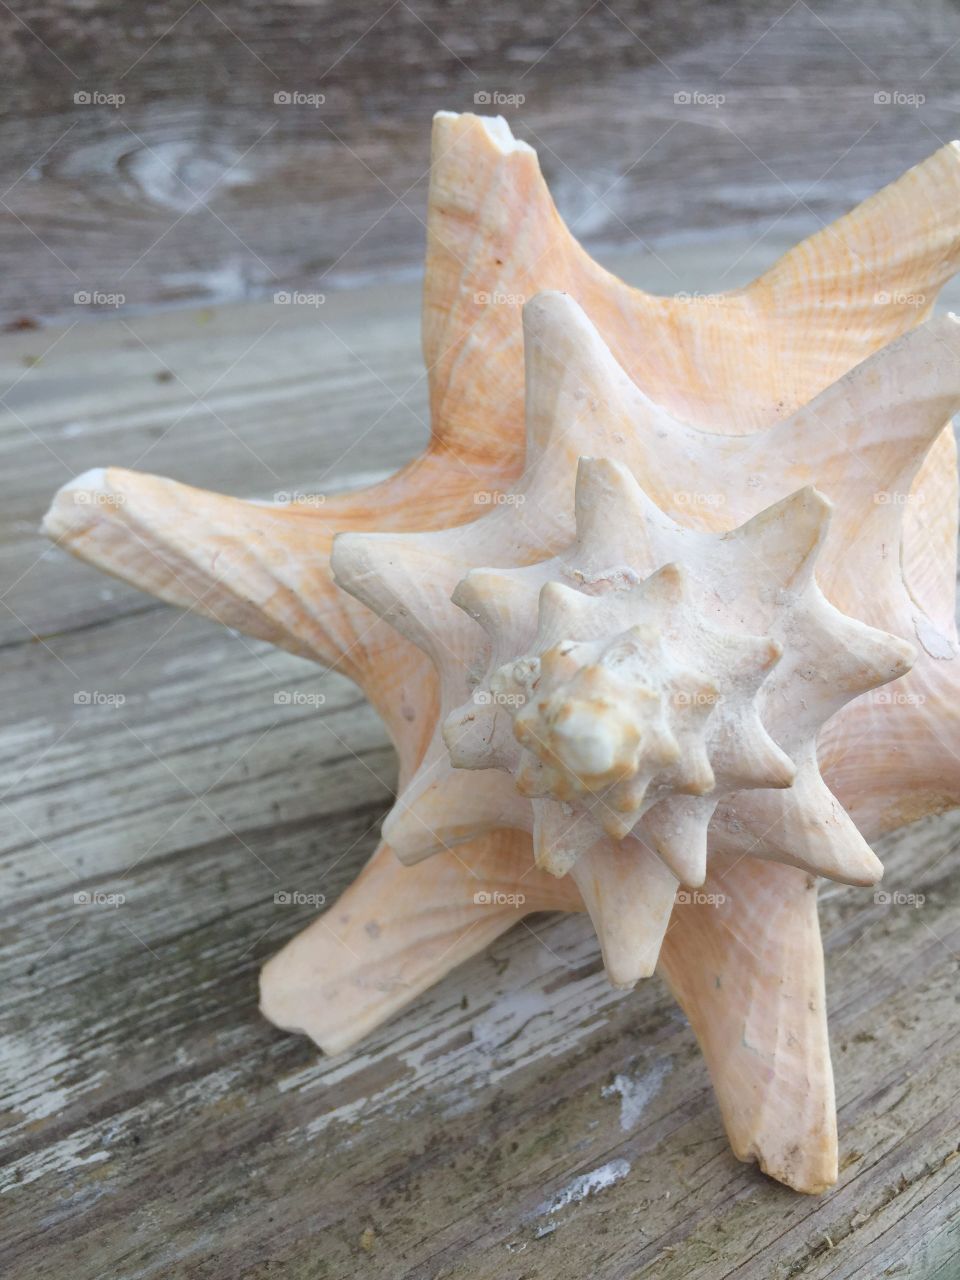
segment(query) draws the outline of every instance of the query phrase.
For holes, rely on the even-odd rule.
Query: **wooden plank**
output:
[[[187,394],[152,379],[157,364],[212,381],[263,332],[274,311],[254,305],[215,313],[147,316],[133,326],[157,355],[148,359],[118,321],[73,329],[22,381],[11,401],[39,439],[8,417],[0,430],[6,492],[4,577],[22,624],[9,625],[0,680],[0,871],[5,883],[0,1079],[4,1112],[0,1252],[5,1276],[87,1278],[349,1276],[516,1280],[545,1277],[783,1280],[871,1275],[951,1277],[957,1242],[958,1036],[955,993],[960,944],[960,888],[953,873],[960,817],[935,819],[886,841],[887,886],[926,896],[922,909],[881,905],[867,891],[826,889],[822,898],[844,1168],[837,1189],[816,1201],[797,1196],[731,1158],[693,1035],[655,978],[627,997],[608,988],[586,920],[537,918],[520,926],[342,1059],[322,1059],[304,1040],[274,1031],[255,1010],[258,966],[315,913],[273,901],[278,888],[335,898],[370,854],[395,775],[381,725],[344,679],[113,586],[56,551],[40,559],[35,526],[60,474],[114,459],[130,463],[182,410]],[[146,463],[184,479],[260,496],[324,475],[335,485],[357,474],[357,454],[339,455],[365,427],[359,466],[391,467],[416,451],[424,426],[413,413],[370,423],[417,372],[414,289],[332,297],[337,329],[374,373],[352,360],[310,315],[293,314],[217,385],[279,482],[238,441],[207,424],[155,447]],[[712,281],[730,259],[716,254],[671,263]],[[38,335],[26,332],[8,340],[5,368],[18,370]],[[89,424],[63,440],[61,464],[45,446],[67,421]],[[119,906],[83,905],[75,893],[123,893]]]
[[[347,1062],[317,1059],[301,1041],[277,1035],[255,1018],[255,965],[304,920],[281,919],[258,864],[228,840],[162,862],[162,885],[152,865],[131,882],[128,904],[62,939],[39,1021],[29,976],[9,1011],[12,1039],[33,1070],[14,1098],[14,1195],[24,1195],[11,1245],[27,1252],[9,1274],[35,1275],[36,1231],[51,1207],[41,1188],[56,1186],[58,1234],[43,1245],[49,1274],[144,1276],[158,1274],[262,1275],[268,1262],[315,1268],[312,1274],[349,1275],[363,1258],[366,1273],[496,1276],[522,1252],[523,1274],[648,1274],[671,1276],[856,1275],[868,1242],[882,1241],[885,1265],[911,1257],[917,1219],[932,1257],[955,1193],[957,1036],[952,1028],[960,908],[943,866],[945,824],[938,822],[886,854],[891,882],[928,895],[923,915],[862,904],[853,891],[832,893],[825,906],[845,1167],[840,1189],[818,1203],[794,1196],[731,1160],[691,1035],[654,982],[627,998],[606,987],[585,921],[569,919],[516,930],[486,957],[453,976]],[[284,856],[289,884],[315,887],[318,855],[329,862],[366,828],[366,812],[324,834],[293,830],[253,847],[268,861]],[[544,1208],[580,1175],[618,1161],[631,1165],[623,1182],[553,1213]],[[367,1227],[376,1234],[370,1258],[362,1245]],[[134,921],[119,929],[120,913],[133,906]]]
[[[659,254],[679,237],[735,230],[741,243],[776,226],[797,238],[835,216],[953,135],[960,14],[913,0],[880,7],[865,0],[827,7],[753,0],[736,5],[669,0],[614,5],[562,0],[548,8],[447,5],[438,0],[344,6],[320,2],[263,6],[160,3],[126,13],[102,0],[88,0],[79,22],[72,8],[18,4],[0,14],[11,87],[0,109],[0,166],[7,177],[0,215],[0,250],[5,260],[4,316],[72,317],[76,293],[123,294],[130,309],[270,296],[278,287],[328,287],[407,274],[421,263],[431,116],[436,109],[474,110],[476,95],[522,95],[524,101],[478,104],[507,114],[519,135],[537,146],[561,210],[589,246],[628,245]],[[274,102],[277,93],[325,96],[323,106]],[[923,96],[921,105],[875,102],[877,92]],[[75,95],[124,95],[121,106],[74,100]],[[719,106],[674,100],[676,94],[723,96]]]

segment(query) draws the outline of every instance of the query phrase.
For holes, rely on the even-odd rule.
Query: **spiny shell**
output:
[[[527,419],[533,445],[526,457],[523,430],[523,353],[518,300],[554,288],[578,299],[627,377],[676,420],[744,439],[750,466],[749,435],[793,414],[858,363],[924,319],[960,259],[960,165],[955,143],[793,250],[747,289],[697,302],[649,296],[610,277],[575,242],[556,213],[531,149],[512,140],[504,123],[442,113],[434,122],[423,331],[433,434],[426,453],[382,486],[326,501],[323,511],[242,501],[119,469],[91,472],[61,490],[47,518],[46,530],[72,552],[163,599],[342,670],[357,680],[391,728],[405,783],[425,755],[439,711],[439,685],[426,655],[333,586],[326,559],[337,530],[435,530],[475,518],[475,495],[506,490],[538,463],[541,424]],[[725,854],[738,819],[721,808],[713,821],[711,865],[703,897],[675,909],[659,965],[701,1042],[734,1152],[798,1189],[816,1191],[836,1178],[836,1132],[814,880],[800,869]],[[884,557],[878,588],[840,553],[822,590],[834,604],[867,623],[921,644],[909,701],[863,697],[834,716],[820,742],[820,764],[829,783],[867,836],[958,802],[960,775],[953,747],[960,739],[954,601],[957,494],[953,435],[942,430],[919,465],[931,431],[891,469],[885,441],[899,441],[898,371],[879,368],[871,412],[883,419],[882,445],[837,439],[828,467],[845,486],[851,454],[862,459],[864,477],[880,462],[873,490],[892,499],[833,522],[830,537],[841,550],[861,521]],[[335,909],[297,937],[263,970],[262,1007],[277,1024],[307,1032],[330,1053],[346,1048],[512,924],[518,911],[492,894],[525,895],[525,911],[583,908],[576,886],[532,868],[528,836],[500,830],[414,867],[403,867],[383,844]],[[628,463],[654,501],[670,510],[684,440],[664,470],[655,431]],[[932,376],[926,407],[943,425],[952,409],[951,391],[937,380],[936,333],[919,356]],[[691,527],[729,528],[748,513],[702,505],[681,513]],[[546,519],[538,557],[560,550],[570,532],[568,507],[561,503],[562,523]],[[780,443],[801,459],[810,414],[797,416]],[[901,554],[886,522],[895,499],[903,508]],[[785,457],[782,496],[807,482]],[[895,626],[885,610],[891,582],[898,596]],[[589,414],[592,391],[584,386],[579,403]],[[543,358],[528,341],[528,359]]]
[[[741,442],[696,436],[643,401],[613,361],[581,309],[564,295],[539,295],[525,308],[525,330],[551,357],[527,362],[527,413],[544,428],[544,465],[502,505],[467,528],[427,534],[343,534],[334,542],[334,579],[431,655],[440,675],[442,706],[456,705],[486,653],[487,681],[439,725],[427,756],[384,824],[384,837],[403,859],[416,860],[503,826],[532,830],[536,865],[575,878],[596,927],[611,980],[624,987],[654,970],[679,883],[702,886],[707,870],[707,826],[719,802],[737,816],[733,854],[765,857],[859,885],[879,879],[881,866],[821,778],[816,756],[817,734],[844,705],[868,690],[904,675],[915,657],[911,645],[844,615],[824,598],[813,577],[820,558],[830,572],[829,503],[810,488],[763,507],[791,459],[784,440],[796,427],[788,422],[750,439],[757,471],[743,468]],[[625,465],[607,460],[574,460],[569,448],[601,442],[632,463],[655,428],[663,467],[680,442],[689,485],[713,484],[726,509],[760,508],[747,522],[721,535],[681,526],[652,502]],[[833,439],[847,437],[879,381],[874,371],[858,372],[822,394],[803,444],[808,480],[828,477]],[[903,431],[899,449],[920,457],[942,421],[902,383],[901,418],[916,418],[916,433]],[[529,565],[545,514],[570,500],[572,546]],[[748,693],[707,717],[694,695],[729,676],[739,663]],[[842,551],[863,569],[879,569],[877,548],[864,533]],[[594,403],[592,414],[570,418],[571,382]],[[650,624],[670,618],[672,666]],[[855,513],[863,503],[856,486],[830,482]],[[892,504],[883,528],[896,546],[902,505]],[[647,630],[639,636],[624,630],[631,615],[647,606]],[[684,705],[663,707],[663,692],[674,679],[685,696]],[[902,353],[891,347],[872,363],[901,365]],[[947,320],[943,340],[960,347],[960,327]],[[915,356],[925,337],[920,330],[907,340]],[[583,758],[593,757],[598,769],[584,777]],[[954,395],[960,405],[960,372],[954,372]]]

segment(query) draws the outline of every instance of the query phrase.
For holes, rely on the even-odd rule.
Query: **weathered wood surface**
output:
[[[935,820],[886,841],[887,887],[926,896],[922,908],[877,904],[869,891],[825,889],[822,903],[844,1169],[837,1189],[818,1200],[797,1196],[732,1159],[693,1036],[656,979],[626,997],[608,988],[587,920],[534,918],[457,972],[345,1059],[323,1060],[306,1041],[278,1033],[257,1016],[257,967],[315,912],[273,901],[279,889],[335,898],[369,853],[394,780],[392,755],[377,720],[346,681],[188,615],[181,616],[44,547],[35,530],[49,494],[68,474],[111,460],[251,496],[329,486],[401,463],[426,436],[413,288],[333,296],[321,310],[269,306],[159,316],[7,337],[0,366],[11,412],[0,418],[3,632],[0,832],[4,889],[2,1093],[4,1112],[0,1269],[13,1280],[308,1277],[455,1280],[635,1280],[765,1280],[956,1276],[960,1254],[960,1018],[956,993],[960,944],[959,819]],[[731,259],[718,253],[670,258],[685,288],[713,288]],[[736,268],[745,277],[774,257],[780,246],[765,243]],[[617,266],[657,287],[670,288],[638,259]],[[74,901],[95,891],[126,896],[115,908]],[[599,1170],[603,1187],[584,1197],[584,1177]]]
[[[499,105],[519,134],[537,147],[561,210],[587,245],[627,245],[657,254],[682,232],[797,233],[829,220],[956,133],[960,11],[946,0],[816,0],[614,0],[558,0],[550,5],[392,0],[345,5],[334,0],[269,5],[181,0],[126,6],[95,0],[54,5],[14,0],[0,7],[5,90],[0,108],[0,249],[5,267],[3,315],[67,316],[77,292],[123,293],[130,308],[257,297],[291,285],[318,288],[417,269],[421,261],[431,115],[436,109],[471,110],[476,94],[523,96]],[[323,105],[274,102],[277,93],[323,95]],[[677,93],[723,96],[721,104],[675,101]],[[76,94],[124,96],[122,105],[74,100]],[[878,104],[876,93],[905,97]]]

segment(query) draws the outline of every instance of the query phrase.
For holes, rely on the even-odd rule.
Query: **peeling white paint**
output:
[[[550,1014],[552,1002],[542,990],[522,990],[508,992],[493,1003],[490,1009],[475,1019],[472,1026],[472,1037],[475,1044],[483,1051],[492,1053],[519,1035],[533,1018]]]
[[[621,1131],[628,1132],[635,1128],[649,1104],[659,1091],[672,1066],[670,1058],[663,1058],[658,1061],[648,1070],[640,1075],[617,1074],[611,1084],[602,1089],[602,1096],[607,1097],[619,1095],[621,1100],[620,1117]]]
[[[449,979],[402,1019],[392,1022],[363,1052],[355,1049],[344,1059],[321,1058],[279,1082],[280,1091],[316,1094],[319,1101],[356,1077],[367,1077],[379,1066],[384,1081],[380,1086],[320,1111],[307,1125],[288,1134],[290,1142],[311,1141],[336,1124],[365,1126],[397,1110],[407,1117],[424,1107],[447,1116],[465,1115],[480,1103],[481,1091],[540,1061],[566,1054],[606,1024],[610,1009],[629,995],[612,988],[601,971],[565,984],[556,984],[565,964],[576,970],[587,967],[597,948],[587,918],[573,915],[559,918],[540,930],[544,946],[532,937],[514,939],[510,949],[510,989],[491,1000],[489,970],[477,965],[466,977],[466,1006],[459,1017],[449,1017],[450,989],[459,979]],[[348,1145],[359,1138],[359,1130],[339,1139]]]
[[[537,1215],[552,1214],[571,1204],[577,1203],[613,1185],[627,1176],[631,1168],[630,1162],[623,1158],[617,1158],[598,1168],[575,1178],[553,1197],[539,1206]]]
[[[0,1194],[19,1189],[49,1174],[61,1175],[72,1172],[82,1167],[109,1160],[109,1152],[100,1149],[88,1150],[92,1136],[88,1133],[79,1133],[32,1153],[0,1172]]]
[[[6,1131],[8,1139],[20,1128],[58,1114],[74,1101],[89,1096],[106,1080],[106,1073],[102,1070],[66,1084],[63,1079],[74,1070],[73,1054],[68,1037],[56,1023],[48,1022],[0,1038],[0,1060],[4,1065],[5,1076],[12,1084],[2,1092],[2,1104],[6,1113],[17,1118]],[[43,1071],[38,1070],[38,1064],[43,1064]]]

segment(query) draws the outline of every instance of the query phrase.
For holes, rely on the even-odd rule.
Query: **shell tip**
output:
[[[69,526],[70,522],[64,522],[63,503],[69,502],[71,508],[77,505],[76,495],[102,493],[107,490],[107,470],[104,466],[89,469],[63,485],[57,492],[42,520],[40,528],[44,535],[54,540],[62,536]]]
[[[460,113],[447,110],[438,110],[433,117],[434,122],[477,121],[485,131],[488,138],[503,155],[525,152],[536,156],[536,150],[523,140],[515,138],[506,119],[500,115],[489,116],[466,112]]]

